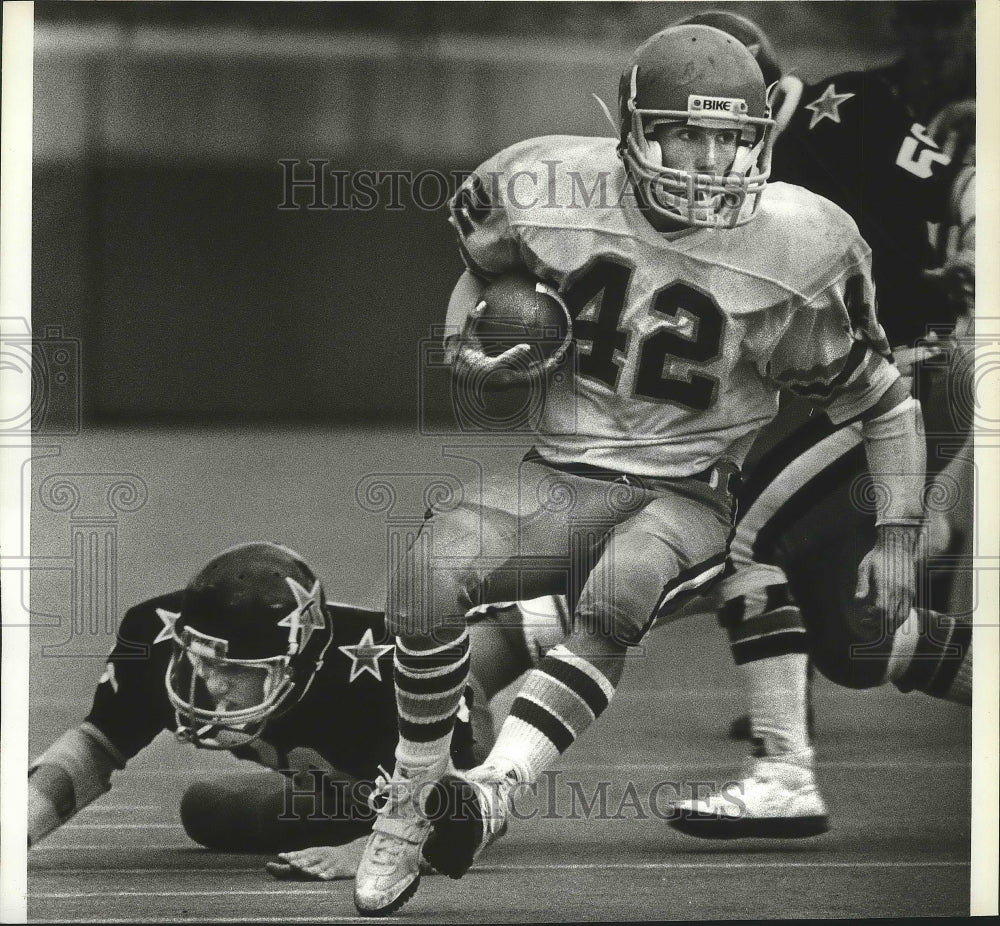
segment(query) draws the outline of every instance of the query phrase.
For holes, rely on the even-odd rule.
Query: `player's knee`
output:
[[[463,507],[434,515],[427,520],[395,571],[390,577],[385,611],[387,628],[396,635],[425,634],[444,623],[461,621],[469,610],[486,599],[482,593],[483,581],[480,570],[476,568],[481,546],[479,523],[472,512]]]
[[[231,840],[231,833],[225,819],[224,809],[232,800],[232,794],[217,783],[209,781],[199,781],[189,786],[182,796],[179,809],[182,824],[188,837],[205,848],[219,851],[229,849]]]
[[[884,621],[872,616],[861,604],[850,608],[839,623],[830,622],[810,647],[813,664],[829,680],[843,687],[862,689],[877,687],[885,682],[893,641],[892,635]]]
[[[387,630],[398,636],[427,634],[442,624],[462,621],[467,612],[483,600],[480,577],[471,560],[464,563],[449,563],[448,568],[428,568],[420,582],[426,594],[412,594],[413,578],[408,569],[401,569],[390,581],[385,612]]]

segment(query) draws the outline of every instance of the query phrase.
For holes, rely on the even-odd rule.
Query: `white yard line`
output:
[[[669,762],[638,763],[576,764],[560,765],[548,771],[547,775],[558,774],[566,772],[587,771],[627,772],[632,771],[658,771],[662,772],[692,769],[703,769],[730,763],[709,761],[699,763]],[[819,769],[827,768],[860,769],[911,768],[970,768],[972,758],[964,760],[958,759],[932,761],[870,760],[817,760],[816,765]]]
[[[772,869],[914,869],[937,868],[968,868],[970,863],[961,861],[874,861],[868,860],[846,861],[802,862],[777,860],[737,862],[728,861],[706,862],[611,863],[504,864],[482,867],[480,872],[587,871],[632,870],[637,871]],[[51,899],[154,897],[276,896],[313,895],[324,882],[317,882],[313,887],[228,890],[55,892],[31,893],[33,900]],[[191,874],[192,869],[174,873]],[[162,873],[154,868],[153,873]]]

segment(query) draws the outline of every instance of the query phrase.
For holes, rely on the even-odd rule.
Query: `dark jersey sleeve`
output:
[[[898,93],[894,67],[839,74],[805,87],[789,126],[777,139],[772,165],[772,178],[808,188],[839,205],[852,216],[872,250],[872,272],[879,303],[880,318],[892,345],[906,344],[926,333],[927,326],[951,321],[920,274],[938,262],[928,235],[927,223],[941,220],[946,214],[955,167],[913,117]]]
[[[166,692],[165,677],[172,648],[169,621],[160,613],[176,613],[180,606],[181,593],[177,592],[144,602],[128,610],[119,626],[116,643],[95,691],[92,706],[86,720],[104,734],[125,760],[130,759],[151,742],[161,730],[175,728],[174,714]]]

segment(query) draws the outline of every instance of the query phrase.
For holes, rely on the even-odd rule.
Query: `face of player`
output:
[[[214,700],[216,709],[227,711],[234,711],[253,707],[262,703],[265,696],[266,670],[258,667],[241,666],[205,658],[195,658],[194,663],[194,671],[203,684],[208,695]]]
[[[741,133],[735,129],[715,129],[688,125],[680,123],[663,123],[653,129],[653,139],[659,143],[662,153],[662,164],[666,168],[706,174],[719,175],[727,173],[735,158]]]
[[[662,153],[661,162],[664,168],[692,173],[717,176],[726,174],[735,160],[740,138],[739,130],[732,129],[713,129],[678,123],[662,123],[653,127],[651,140],[659,144]],[[688,227],[683,221],[646,209],[645,214],[652,225],[660,231],[668,232]],[[706,203],[710,198],[706,192],[704,196]]]

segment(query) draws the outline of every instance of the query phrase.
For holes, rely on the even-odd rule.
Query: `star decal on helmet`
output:
[[[813,114],[810,120],[809,129],[813,129],[824,117],[836,123],[841,123],[839,108],[842,104],[857,95],[853,93],[845,93],[837,94],[834,83],[830,83],[825,89],[820,97],[810,104],[806,104],[804,108],[810,110]]]
[[[161,642],[167,642],[173,639],[174,632],[174,625],[180,616],[180,612],[174,613],[161,608],[156,608],[156,612],[164,626],[153,641],[154,645]]]
[[[375,644],[373,636],[373,630],[368,627],[358,644],[339,646],[338,649],[352,661],[349,683],[354,682],[363,672],[368,672],[378,680],[382,681],[381,671],[378,661],[381,657],[394,648],[392,644]]]
[[[305,644],[314,629],[326,628],[326,618],[319,600],[320,583],[317,579],[310,591],[289,576],[285,578],[296,599],[296,608],[278,622],[277,627],[289,627],[289,643],[295,643],[298,638],[298,631],[302,632],[301,645]]]

